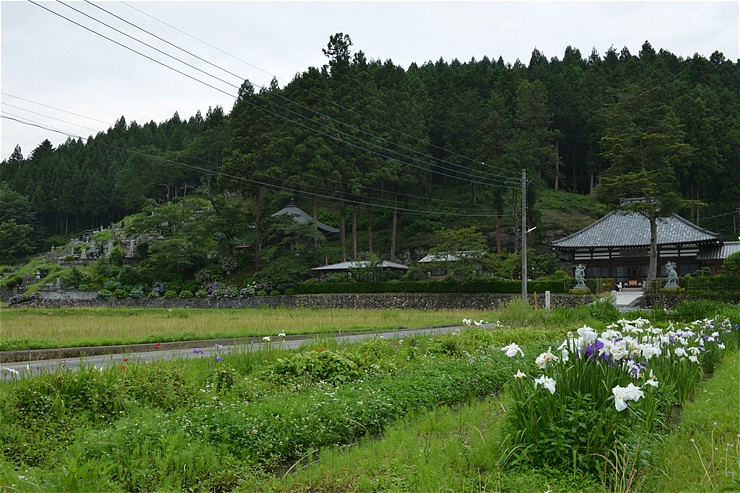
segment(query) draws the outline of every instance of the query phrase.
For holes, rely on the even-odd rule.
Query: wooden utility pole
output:
[[[526,212],[526,171],[522,168],[522,182],[521,186],[522,202],[522,216],[521,220],[522,224],[521,229],[522,261],[522,303],[528,306],[527,285],[527,235]]]

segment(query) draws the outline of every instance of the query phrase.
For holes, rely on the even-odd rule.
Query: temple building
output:
[[[298,207],[292,199],[291,199],[288,205],[282,209],[272,214],[272,217],[276,217],[285,215],[291,218],[294,222],[303,224],[308,223],[315,223],[317,228],[324,233],[329,233],[334,234],[339,233],[339,229],[328,225],[322,222],[313,219],[313,217]]]
[[[590,225],[575,233],[551,243],[552,248],[561,254],[564,259],[575,265],[586,264],[586,278],[610,278],[626,286],[641,287],[647,276],[650,240],[650,226],[648,218],[640,213],[628,211],[613,211]],[[704,229],[675,214],[669,217],[657,219],[657,239],[659,276],[666,276],[665,264],[670,261],[675,262],[678,274],[682,276],[706,267],[716,273],[725,258],[736,251],[740,251],[740,242],[723,242],[718,234]]]

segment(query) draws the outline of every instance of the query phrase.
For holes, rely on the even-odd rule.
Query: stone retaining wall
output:
[[[494,309],[512,299],[518,299],[520,295],[506,294],[410,294],[389,293],[387,294],[323,294],[280,296],[266,296],[235,299],[150,299],[102,300],[38,299],[12,306],[19,307],[32,307],[55,308],[67,307],[174,308],[248,308],[271,307],[301,308],[358,309],[419,309],[426,310],[449,309],[466,309],[487,310]],[[571,294],[551,294],[551,307],[572,307],[591,302],[591,296]],[[537,293],[537,306],[542,309],[545,305],[545,295]],[[530,304],[534,305],[534,295],[529,295]]]
[[[695,301],[698,299],[696,296],[684,294],[671,294],[664,293],[660,294],[648,294],[639,299],[635,305],[641,308],[648,309],[660,308],[668,310],[672,309],[682,302],[687,301]]]

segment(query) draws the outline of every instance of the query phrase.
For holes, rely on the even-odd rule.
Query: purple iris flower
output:
[[[585,359],[591,361],[595,361],[598,359],[600,352],[604,347],[604,343],[601,340],[597,339],[593,343],[586,346],[584,354]]]

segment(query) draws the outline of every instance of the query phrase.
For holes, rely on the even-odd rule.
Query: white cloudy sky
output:
[[[7,158],[19,143],[26,157],[45,138],[57,145],[67,139],[65,135],[18,123],[11,117],[85,137],[107,129],[122,115],[130,122],[165,121],[177,111],[184,119],[219,104],[229,113],[240,82],[248,77],[255,85],[266,85],[274,74],[282,85],[307,67],[326,63],[322,51],[332,33],[341,32],[351,35],[354,52],[362,50],[369,59],[391,60],[404,68],[413,62],[490,57],[512,63],[517,59],[527,63],[535,46],[548,57],[561,57],[567,45],[577,47],[586,58],[594,47],[602,56],[611,46],[637,54],[644,40],[684,58],[697,53],[707,57],[717,49],[737,63],[739,56],[740,5],[737,1],[565,2],[442,1],[382,2],[245,1],[209,2],[184,1],[150,2],[139,1],[86,3],[78,1],[65,3],[223,78],[227,83],[216,81],[139,44],[57,2],[40,2],[41,7],[27,1],[0,1],[1,34],[2,144],[0,158]],[[53,11],[212,84],[220,89],[209,88],[98,36],[42,8]],[[173,49],[100,10],[94,4],[122,18],[239,76],[229,75]]]

